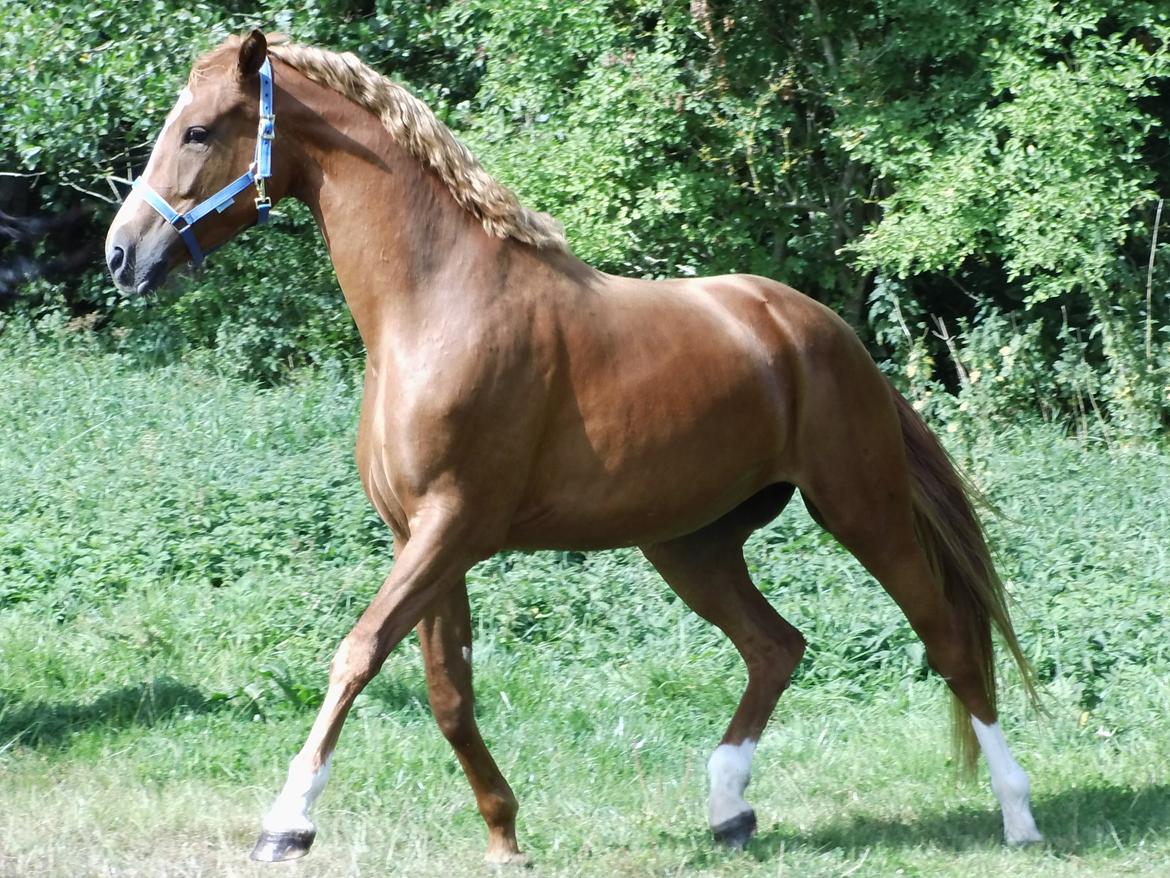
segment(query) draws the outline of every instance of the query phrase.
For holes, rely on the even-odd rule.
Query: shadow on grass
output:
[[[149,727],[178,712],[203,714],[229,708],[226,700],[206,696],[196,688],[166,677],[159,677],[150,681],[105,692],[90,702],[35,702],[20,704],[0,704],[0,748],[14,740],[24,746],[49,748],[66,744],[72,735],[94,728]]]
[[[785,850],[797,848],[831,849],[857,855],[870,848],[933,848],[955,852],[1000,847],[1002,824],[999,809],[963,807],[906,821],[862,815],[825,823],[804,834],[779,825],[764,829],[748,845],[744,854],[760,862],[774,860]],[[1096,850],[1134,847],[1147,838],[1170,834],[1170,783],[1133,788],[1107,785],[1072,789],[1036,799],[1033,804],[1038,826],[1046,835],[1046,848],[1057,856],[1079,856]],[[691,865],[702,866],[726,859],[727,854],[713,845],[707,832],[697,831],[684,835],[660,834],[661,844],[688,848],[692,852]]]

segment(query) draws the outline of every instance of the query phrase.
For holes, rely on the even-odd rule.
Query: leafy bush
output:
[[[560,215],[579,254],[607,270],[651,276],[746,270],[781,278],[839,309],[884,356],[906,357],[911,346],[882,341],[895,303],[918,334],[928,325],[914,316],[938,315],[1011,347],[1040,355],[1065,385],[1055,397],[1035,387],[1033,397],[1081,420],[1089,384],[1098,410],[1120,434],[1144,436],[1162,427],[1170,410],[1169,231],[1157,248],[1155,210],[1170,180],[1165,130],[1170,118],[1170,16],[1163,4],[1084,0],[1073,3],[879,0],[794,5],[705,0],[656,6],[599,0],[557,5],[538,0],[448,2],[315,0],[292,11],[267,1],[236,8],[209,0],[183,5],[157,0],[136,7],[1,1],[0,85],[12,109],[0,134],[0,161],[34,177],[14,184],[33,211],[89,205],[98,230],[112,213],[110,180],[133,176],[194,54],[256,21],[305,41],[353,51],[415,88],[475,148],[489,169],[538,207]],[[119,336],[115,347],[162,359],[209,349],[222,369],[271,382],[299,363],[325,363],[357,352],[320,252],[302,216],[294,214],[280,235],[254,236],[217,256],[205,277],[186,286],[177,307],[118,314],[96,264],[85,278],[69,279],[72,316],[93,307]],[[929,342],[935,377],[954,389],[950,348]],[[60,304],[65,288],[41,283],[29,301],[38,314]],[[1017,387],[1000,408],[1023,403]]]
[[[215,371],[269,383],[285,380],[298,366],[352,363],[363,350],[317,229],[304,207],[288,204],[275,214],[270,228],[249,233],[246,244],[217,251],[200,278],[182,278],[154,298],[123,301],[113,315],[109,337],[112,348],[143,363],[164,364],[184,355]]]

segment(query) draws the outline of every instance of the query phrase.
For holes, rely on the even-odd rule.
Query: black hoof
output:
[[[304,830],[273,833],[266,831],[262,832],[251,854],[251,859],[261,862],[279,862],[297,859],[304,856],[308,853],[316,834],[315,830]]]
[[[719,843],[736,850],[742,850],[755,832],[757,827],[757,822],[755,812],[749,809],[718,825],[711,827],[715,840]]]

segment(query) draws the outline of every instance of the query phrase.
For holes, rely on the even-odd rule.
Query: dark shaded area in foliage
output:
[[[21,285],[38,278],[61,284],[64,298],[73,317],[98,309],[98,303],[81,299],[77,295],[77,280],[80,275],[93,270],[94,262],[99,260],[104,232],[94,220],[92,212],[87,206],[77,206],[55,215],[13,216],[0,209],[0,308],[12,307],[16,303]]]

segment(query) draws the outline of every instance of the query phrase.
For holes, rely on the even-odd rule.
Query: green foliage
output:
[[[247,235],[247,245],[218,251],[200,278],[183,277],[152,298],[122,301],[114,313],[107,346],[144,364],[160,365],[184,356],[214,371],[269,383],[285,380],[295,368],[308,365],[336,368],[357,358],[362,344],[350,317],[319,234],[307,211],[297,205],[287,204],[274,214],[270,227]],[[286,273],[290,265],[297,268],[294,285]]]
[[[778,277],[839,309],[896,368],[907,368],[913,344],[886,331],[901,311],[912,335],[923,336],[932,314],[1037,353],[1057,376],[1056,396],[1035,389],[1036,400],[1061,400],[1063,417],[1083,417],[1075,401],[1090,384],[1097,409],[1123,435],[1148,435],[1160,429],[1170,411],[1170,257],[1154,252],[1154,208],[1170,183],[1166,130],[1170,117],[1170,12],[1156,3],[868,0],[782,4],[705,0],[654,5],[624,2],[314,0],[293,10],[265,1],[238,8],[209,0],[95,8],[67,0],[37,6],[0,0],[8,27],[0,37],[0,84],[6,107],[0,160],[23,174],[42,209],[93,206],[99,228],[111,213],[109,180],[129,178],[140,164],[192,58],[226,34],[257,23],[307,41],[354,52],[413,87],[476,150],[488,168],[534,205],[560,216],[579,255],[607,270],[649,276],[747,271]],[[142,310],[112,300],[100,272],[31,290],[29,309],[39,312],[79,299],[98,309],[117,349],[156,359],[200,357],[231,373],[281,381],[295,365],[349,359],[361,349],[338,309],[336,288],[307,220],[295,212],[277,236],[253,236],[218,254],[204,278],[183,285],[176,305]],[[928,340],[935,378],[955,390],[950,350]]]
[[[1154,174],[1140,152],[1154,122],[1138,101],[1155,93],[1154,79],[1165,65],[1168,15],[1149,6],[1126,4],[1121,14],[1109,4],[1069,3],[1058,11],[1045,1],[980,7],[978,39],[957,58],[945,59],[952,65],[962,64],[962,75],[940,75],[929,93],[889,94],[852,110],[848,117],[856,155],[871,165],[893,190],[885,201],[883,221],[856,247],[870,266],[900,275],[959,268],[964,260],[992,249],[1005,263],[1006,281],[1022,280],[1032,302],[1063,296],[1074,286],[1106,285],[1117,250],[1134,231],[1134,210],[1150,204]],[[1146,27],[1159,49],[1151,52],[1135,28]]]
[[[295,574],[310,557],[313,564],[355,563],[389,540],[359,493],[352,490],[347,441],[353,415],[352,384],[341,377],[287,388],[282,396],[236,401],[211,391],[213,378],[174,385],[175,372],[165,369],[146,375],[127,370],[117,359],[89,354],[48,383],[37,368],[15,367],[4,393],[8,442],[3,465],[12,516],[0,531],[0,604],[63,600],[52,615],[71,615],[120,596],[145,580],[182,579],[214,588],[254,575]],[[128,464],[116,473],[94,467],[94,457],[115,448]],[[241,445],[258,455],[248,459],[224,452]],[[36,446],[15,442],[16,436],[36,434]]]
[[[1159,187],[1170,178],[1165,160],[1150,162],[1158,118],[1150,112],[1164,97],[1170,16],[1162,6],[1085,2],[1055,5],[1038,2],[980,5],[967,20],[970,41],[917,75],[930,77],[929,92],[892,78],[873,101],[855,103],[840,116],[854,154],[872,167],[887,190],[881,221],[851,247],[864,267],[899,279],[932,273],[974,277],[979,286],[968,290],[982,312],[1006,294],[1030,309],[1013,320],[1027,334],[1018,344],[1048,347],[1047,366],[1059,373],[1064,368],[1051,352],[1068,347],[1062,335],[1078,334],[1089,342],[1100,409],[1113,416],[1123,432],[1141,434],[1155,430],[1169,411],[1166,338],[1147,350],[1141,343],[1144,323],[1167,326],[1164,265],[1156,277],[1160,294],[1147,304],[1145,263],[1151,244],[1151,215]],[[987,332],[1002,336],[1003,322],[994,316]],[[990,276],[972,267],[990,261],[998,267]],[[1036,396],[1045,396],[1050,378],[1037,382]],[[1079,394],[1075,387],[1061,386],[1058,398]],[[927,300],[916,307],[934,310]]]
[[[174,101],[193,46],[207,45],[227,32],[221,25],[208,31],[216,9],[206,1],[177,6],[158,0],[146,3],[98,5],[65,2],[36,5],[12,0],[1,0],[0,13],[6,24],[0,36],[0,89],[5,101],[5,134],[0,144],[0,156],[17,159],[23,169],[47,174],[54,185],[76,185],[110,195],[103,179],[110,174],[126,175],[131,161],[152,142],[161,120]]]
[[[687,17],[604,2],[589,2],[560,6],[534,2],[505,4],[475,3],[485,23],[477,39],[463,41],[469,57],[486,56],[488,63],[470,111],[467,136],[484,160],[529,199],[563,220],[579,256],[611,271],[654,276],[705,273],[729,268],[726,253],[746,250],[752,240],[718,219],[735,185],[715,174],[694,147],[702,138],[704,96],[686,59],[690,40]]]

